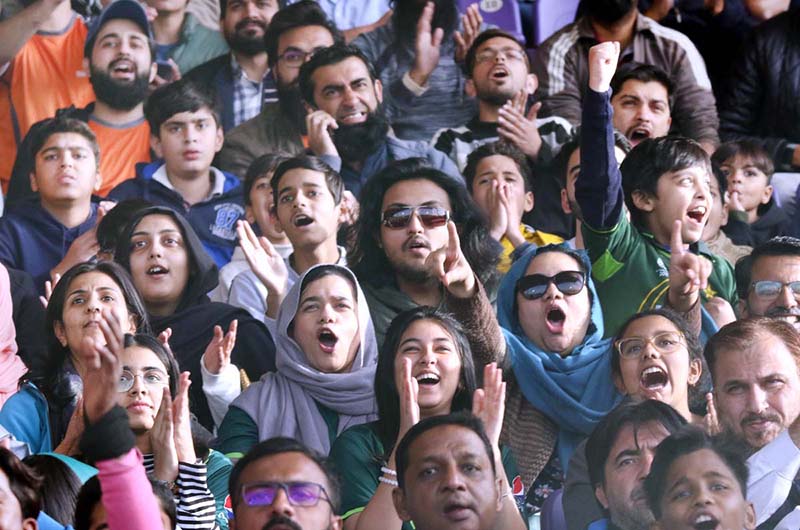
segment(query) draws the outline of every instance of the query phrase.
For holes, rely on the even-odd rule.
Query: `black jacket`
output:
[[[764,146],[772,156],[777,170],[791,169],[792,143],[800,143],[800,40],[800,8],[796,8],[767,21],[753,31],[744,47],[744,56],[735,64],[729,84],[729,92],[723,99],[720,112],[720,134],[723,140],[751,139]]]

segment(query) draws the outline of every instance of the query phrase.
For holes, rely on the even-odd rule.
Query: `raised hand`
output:
[[[222,329],[218,324],[214,328],[214,335],[208,345],[203,356],[204,365],[207,371],[212,374],[217,375],[223,371],[230,363],[232,351],[235,345],[238,324],[238,320],[234,319],[230,324],[228,332],[224,334]]]
[[[434,276],[439,278],[446,289],[454,296],[458,298],[467,298],[475,294],[476,284],[474,273],[460,247],[460,240],[454,221],[448,221],[448,242],[444,247],[431,252],[426,259],[426,265],[428,269]]]
[[[339,155],[332,138],[330,130],[334,130],[338,128],[338,124],[333,116],[322,110],[317,110],[309,113],[306,117],[306,125],[308,133],[308,137],[309,147],[314,154],[318,156],[328,155],[338,157]]]
[[[154,474],[157,479],[169,482],[174,482],[178,474],[178,456],[174,440],[175,436],[174,431],[173,404],[168,385],[163,390],[162,400],[149,434],[154,458]]]
[[[248,222],[240,220],[237,224],[237,232],[242,250],[250,267],[259,279],[267,288],[270,295],[278,295],[282,298],[286,291],[288,276],[288,271],[284,260],[266,237],[257,237]]]
[[[502,377],[502,371],[495,362],[487,364],[484,368],[483,388],[475,390],[473,401],[473,414],[482,420],[488,437],[495,448],[499,447],[499,441],[502,428],[505,406],[506,385]]]
[[[51,280],[45,281],[45,295],[39,297],[40,301],[46,310],[47,308],[54,289],[56,285],[61,278],[61,275],[57,273],[53,273]]]
[[[709,277],[712,271],[711,263],[706,259],[691,252],[685,248],[681,232],[683,223],[679,220],[674,221],[672,230],[670,248],[671,253],[669,269],[669,284],[668,299],[671,306],[678,311],[686,312],[697,303],[701,291],[707,287]]]
[[[536,122],[541,103],[533,104],[526,115],[524,110],[528,95],[526,91],[522,90],[517,95],[502,106],[499,112],[498,121],[498,135],[517,146],[525,155],[532,159],[537,158],[542,145],[542,140]]]
[[[459,63],[463,63],[466,57],[467,52],[480,32],[483,21],[477,2],[469,6],[461,19],[462,23],[463,33],[456,31],[453,36],[456,46],[454,58]]]
[[[492,179],[491,188],[488,192],[489,209],[488,214],[490,235],[499,242],[507,232],[509,225],[509,217],[505,200],[502,191],[503,185],[496,179]]]
[[[189,406],[189,397],[188,393],[191,385],[190,372],[182,372],[180,375],[179,387],[178,392],[172,405],[173,406],[172,415],[174,443],[178,460],[180,462],[195,463],[196,457],[191,431],[191,416]]]
[[[398,434],[398,442],[410,428],[420,421],[420,410],[418,402],[419,386],[418,382],[412,375],[412,360],[404,357],[402,361],[403,375],[401,388],[399,389],[400,405],[400,428]]]
[[[428,1],[423,9],[417,24],[417,30],[415,44],[415,59],[409,74],[412,80],[420,86],[425,86],[432,72],[438,65],[440,59],[441,45],[444,35],[443,28],[432,28],[432,24],[435,8],[434,2]]]
[[[616,41],[608,41],[596,45],[590,48],[589,53],[589,87],[596,92],[604,93],[608,91],[610,87],[610,83],[616,71],[618,60],[620,53],[620,43]]]
[[[707,410],[706,416],[704,418],[704,428],[707,434],[711,436],[715,436],[721,432],[721,425],[720,427],[713,394],[714,393],[710,392],[706,394]]]
[[[116,313],[108,309],[103,309],[102,314],[103,318],[98,323],[103,336],[102,340],[91,336],[84,338],[79,351],[84,366],[83,381],[83,406],[87,420],[91,423],[95,422],[113,408],[116,403],[116,387],[122,372],[122,366],[119,360],[119,356],[124,347],[124,332],[122,328],[122,321]]]
[[[743,212],[746,211],[742,203],[741,198],[741,192],[732,190],[728,194],[729,200],[727,204],[728,211],[739,211]]]

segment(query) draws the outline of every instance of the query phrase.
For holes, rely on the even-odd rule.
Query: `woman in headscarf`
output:
[[[4,265],[0,264],[0,408],[17,391],[19,379],[26,373],[27,369],[21,358],[17,354],[17,349],[15,328],[12,316],[13,308],[9,275]]]
[[[327,455],[336,436],[348,427],[377,419],[377,408],[373,387],[378,350],[367,304],[355,277],[349,269],[336,265],[318,265],[308,270],[292,287],[280,306],[275,323],[276,358],[277,372],[269,373],[242,393],[232,404],[220,427],[218,440],[222,451],[232,458],[238,458],[258,442],[276,436],[293,437],[315,450]]]

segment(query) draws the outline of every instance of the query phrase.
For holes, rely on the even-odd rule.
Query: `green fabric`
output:
[[[248,414],[238,407],[231,405],[228,410],[219,428],[218,432],[217,445],[222,453],[231,458],[237,459],[248,452],[254,445],[258,443],[258,428],[256,424]]]
[[[617,225],[609,230],[595,231],[583,223],[582,230],[585,246],[592,261],[595,286],[602,305],[606,337],[613,337],[624,322],[635,313],[665,304],[668,285],[670,252],[656,242],[652,235],[641,231],[632,225],[623,211]],[[737,301],[735,280],[733,268],[728,261],[711,253],[703,242],[691,247],[712,262],[712,271],[709,281],[709,287],[703,292],[703,301],[717,295],[735,306]]]
[[[205,463],[207,470],[207,485],[215,500],[216,516],[217,523],[222,530],[228,530],[228,520],[227,513],[224,506],[225,500],[228,495],[228,489],[229,479],[232,468],[232,463],[228,458],[218,451],[211,450]]]
[[[170,56],[178,66],[181,74],[185,74],[195,67],[219,56],[228,53],[229,49],[226,41],[220,32],[208,28],[199,23],[193,15],[187,12],[185,16],[178,44],[172,51]]]
[[[332,445],[337,436],[339,424],[339,417],[338,413],[315,400],[314,402],[316,405],[328,429],[329,440]]]
[[[382,458],[385,452],[384,447],[378,435],[378,422],[371,422],[346,429],[333,443],[329,457],[341,479],[341,504],[339,515],[348,516],[361,512],[372,498],[379,485],[380,469],[385,464]],[[501,449],[503,466],[511,485],[519,475],[517,464],[510,450],[505,445]],[[401,530],[414,530],[412,523],[404,523]],[[520,498],[524,499],[524,492]]]

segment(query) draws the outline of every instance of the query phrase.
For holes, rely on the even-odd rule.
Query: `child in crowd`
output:
[[[613,335],[627,318],[637,312],[664,304],[669,288],[669,261],[675,249],[671,249],[672,233],[679,220],[681,245],[711,266],[711,272],[703,292],[703,300],[718,296],[733,305],[737,302],[733,268],[728,261],[711,253],[699,242],[711,207],[709,184],[712,170],[708,156],[698,143],[681,137],[666,137],[645,140],[630,152],[619,169],[615,158],[609,84],[616,68],[620,45],[616,42],[605,42],[591,48],[589,55],[589,88],[584,99],[581,133],[581,171],[576,183],[575,195],[583,216],[582,230],[585,244],[593,264],[593,274],[603,308],[606,335]],[[630,222],[626,216],[625,206],[630,213]]]
[[[775,201],[771,179],[774,172],[774,166],[770,155],[759,145],[749,141],[737,141],[723,144],[717,149],[712,157],[712,162],[718,166],[726,179],[728,198],[728,214],[731,221],[742,221],[738,223],[730,223],[722,228],[734,243],[740,245],[756,246],[776,236],[790,234],[789,217]]]
[[[753,504],[746,500],[747,490],[748,468],[744,455],[733,446],[717,438],[711,438],[697,427],[687,427],[663,440],[658,446],[645,485],[646,498],[657,522],[650,528],[657,530],[685,530],[703,528],[719,528],[733,530],[754,530],[756,526],[756,516]]]
[[[232,281],[228,303],[248,310],[254,318],[264,321],[265,315],[274,318],[285,294],[301,275],[314,265],[335,263],[344,266],[346,262],[346,249],[337,245],[337,231],[347,214],[346,206],[343,200],[344,184],[339,174],[317,157],[302,155],[284,161],[278,166],[271,180],[275,225],[284,232],[292,245],[293,250],[289,257],[283,260],[267,238],[255,239],[253,231],[243,226],[240,235],[240,245],[252,268],[253,251],[263,246],[280,259],[273,260],[265,276],[259,275],[257,266],[241,273]]]
[[[514,145],[504,141],[498,141],[480,146],[468,155],[464,175],[467,187],[479,208],[488,220],[491,235],[503,245],[503,254],[497,268],[503,273],[507,272],[516,256],[529,244],[541,246],[563,242],[561,237],[536,230],[522,222],[523,215],[533,210],[534,204],[532,173],[524,154]]]
[[[292,252],[292,245],[285,233],[277,224],[277,219],[273,212],[274,202],[271,184],[271,179],[278,165],[289,158],[287,156],[266,154],[261,156],[252,162],[246,173],[244,183],[245,217],[250,224],[258,227],[259,233],[268,239],[275,249],[283,258],[287,258]],[[217,288],[210,295],[212,300],[229,303],[230,286],[236,276],[250,268],[240,246],[236,246],[231,262],[221,268],[219,278],[220,282]],[[265,289],[262,297],[266,297]]]
[[[713,178],[710,179],[711,209],[701,239],[706,243],[713,254],[725,257],[733,266],[741,258],[751,253],[752,247],[734,243],[726,233],[729,230],[740,230],[745,232],[749,230],[747,223],[736,216],[729,216],[729,209],[730,203],[726,177],[716,164],[712,164]],[[742,225],[736,229],[735,225]]]
[[[189,82],[180,81],[159,88],[148,98],[144,111],[150,125],[152,147],[160,160],[147,164],[137,164],[137,177],[120,184],[109,193],[109,199],[119,201],[132,198],[139,198],[160,206],[167,206],[181,213],[187,218],[209,254],[220,268],[230,261],[236,243],[235,222],[244,217],[243,194],[238,178],[231,174],[225,173],[211,165],[214,157],[223,145],[223,132],[213,98]]]
[[[8,267],[26,271],[32,276],[37,288],[43,295],[45,282],[56,274],[63,275],[69,268],[94,256],[98,250],[94,228],[98,220],[98,205],[92,202],[92,195],[100,186],[101,178],[98,172],[100,152],[94,134],[85,123],[77,120],[54,118],[40,128],[33,139],[31,152],[35,153],[34,170],[30,177],[32,189],[38,193],[38,197],[19,204],[6,204],[6,212],[0,219],[0,260]]]

